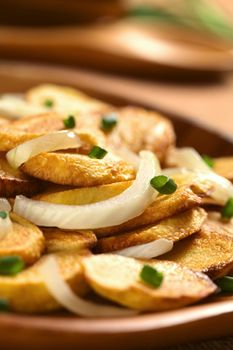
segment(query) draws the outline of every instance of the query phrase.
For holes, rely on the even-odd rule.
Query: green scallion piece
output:
[[[69,129],[74,128],[76,124],[74,116],[71,115],[69,116],[65,119],[63,121],[65,128]]]
[[[0,298],[0,314],[1,312],[5,312],[9,311],[9,302],[8,300],[4,298]]]
[[[17,256],[6,256],[0,258],[0,275],[15,275],[23,270],[25,266],[25,264],[21,257]]]
[[[153,188],[157,190],[160,194],[171,194],[175,192],[177,188],[177,186],[173,179],[170,178],[164,175],[158,175],[160,176],[155,176],[155,177],[151,179],[150,183]]]
[[[140,273],[140,277],[143,282],[150,285],[156,288],[160,287],[161,284],[163,280],[163,273],[156,270],[156,269],[149,265],[144,265]]]
[[[211,168],[215,167],[214,166],[214,159],[209,156],[205,154],[201,156],[203,157],[202,158],[205,163]]]
[[[44,102],[44,106],[48,108],[52,108],[54,105],[54,101],[50,99],[46,99]]]
[[[5,219],[7,218],[8,214],[6,211],[0,211],[0,218]]]
[[[106,150],[98,146],[94,146],[90,152],[89,152],[88,156],[91,158],[99,159],[103,159],[106,156],[107,152]]]
[[[224,276],[224,277],[217,279],[215,282],[220,288],[222,292],[233,292],[233,277],[229,276]]]
[[[224,206],[221,211],[221,215],[223,219],[231,219],[233,216],[233,197],[230,197]]]
[[[110,131],[117,125],[118,119],[116,114],[114,113],[110,113],[112,114],[109,114],[105,116],[101,119],[101,126],[102,130],[106,131]]]

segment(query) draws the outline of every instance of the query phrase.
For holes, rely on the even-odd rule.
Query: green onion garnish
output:
[[[9,311],[9,302],[8,300],[4,298],[0,298],[0,312],[4,312]]]
[[[230,197],[223,208],[222,207],[221,214],[222,218],[227,219],[231,219],[233,216],[233,197]]]
[[[17,256],[6,256],[0,258],[0,275],[14,275],[20,272],[24,269],[25,265],[25,264],[21,257]]]
[[[68,129],[74,128],[76,124],[74,116],[71,115],[69,116],[65,119],[63,120],[64,126]]]
[[[44,106],[48,108],[52,108],[54,104],[54,101],[50,99],[46,99],[44,102]]]
[[[140,277],[143,282],[157,288],[160,286],[163,280],[163,273],[160,272],[156,270],[156,269],[149,265],[144,265],[140,273]]]
[[[117,115],[114,113],[110,113],[112,114],[109,114],[105,116],[101,119],[101,128],[105,131],[109,131],[113,129],[117,124],[118,120]]]
[[[101,159],[105,157],[107,153],[108,152],[104,149],[98,146],[94,146],[91,151],[90,151],[88,155],[90,158]]]
[[[209,156],[205,154],[201,156],[203,157],[202,158],[205,163],[211,168],[215,167],[214,166],[214,159]]]
[[[0,211],[0,218],[5,219],[7,218],[8,214],[6,211]]]
[[[220,278],[215,281],[216,283],[220,288],[222,292],[233,292],[233,277],[227,276],[223,276],[225,277]]]
[[[160,176],[155,176],[155,177],[151,179],[150,183],[153,188],[157,190],[160,194],[171,194],[175,192],[177,188],[177,186],[173,179],[170,178],[164,175],[158,175]]]

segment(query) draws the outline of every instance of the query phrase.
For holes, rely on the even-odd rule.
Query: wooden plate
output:
[[[142,315],[125,319],[82,319],[66,314],[58,314],[38,316],[33,316],[10,314],[0,314],[0,339],[1,349],[44,349],[93,349],[97,350],[134,349],[157,349],[161,347],[204,339],[216,338],[222,336],[233,335],[232,325],[233,319],[233,296],[224,297],[211,297],[204,303],[174,311],[154,314]],[[51,82],[69,84],[81,88],[96,97],[104,98],[108,101],[120,104],[130,103],[135,105],[135,101],[125,99],[123,91],[117,91],[101,84],[97,85],[94,77],[80,72],[63,69],[23,64],[0,63],[0,92],[13,91],[22,91],[36,84],[43,82]],[[233,154],[233,141],[228,139],[212,130],[208,130],[186,119],[170,114],[176,128],[180,145],[192,145],[202,152],[214,155],[222,155]]]

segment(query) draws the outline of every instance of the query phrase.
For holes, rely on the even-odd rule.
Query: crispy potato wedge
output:
[[[7,161],[3,153],[0,157],[0,197],[14,197],[19,194],[29,195],[30,196],[37,193],[44,188],[42,182],[32,178],[23,173],[19,170],[12,168]]]
[[[89,187],[79,188],[67,190],[66,191],[62,190],[53,192],[50,191],[39,194],[33,198],[36,199],[48,202],[57,204],[78,205],[88,204],[93,203],[107,199],[115,196],[121,193],[131,185],[132,181],[125,181],[123,182],[118,182],[111,184]]]
[[[6,127],[2,127],[0,133],[0,152],[6,152],[17,146],[22,143],[30,140],[43,135],[42,133],[27,133],[24,131],[16,130]]]
[[[231,181],[233,181],[233,157],[223,157],[221,158],[216,158],[214,161],[214,171],[220,175],[230,180]]]
[[[95,234],[91,231],[87,230],[80,231],[70,230],[63,230],[56,228],[41,228],[45,238],[46,253],[52,253],[61,251],[76,250],[90,249],[93,248],[97,241]]]
[[[204,230],[205,225],[201,231],[181,241],[176,243],[172,251],[165,254],[161,257],[161,259],[174,261],[195,271],[200,271],[205,273],[212,278],[215,279],[225,275],[233,266],[233,238],[228,235]]]
[[[69,87],[61,86],[50,84],[44,84],[35,87],[29,90],[25,95],[25,99],[31,103],[36,106],[44,106],[45,100],[50,100],[54,103],[49,110],[55,111],[62,114],[66,116],[73,113],[76,114],[85,113],[89,113],[95,111],[103,111],[107,109],[108,105],[100,101],[90,97],[79,91],[75,89]]]
[[[63,121],[64,117],[54,112],[49,112],[51,113],[47,113],[29,116],[22,118],[11,123],[10,128],[30,133],[40,133],[56,131],[60,130],[65,129]]]
[[[97,252],[105,253],[123,249],[129,247],[147,243],[156,240],[160,238],[165,238],[174,242],[178,241],[193,234],[194,233],[200,230],[203,223],[206,218],[207,214],[203,209],[199,208],[194,208],[196,209],[191,209],[185,212],[160,221],[157,225],[155,225],[131,231],[124,234],[120,234],[110,237],[103,238],[98,240],[97,247],[96,246]]]
[[[148,225],[153,224],[157,222],[200,205],[202,200],[199,194],[194,193],[193,189],[186,185],[178,188],[173,194],[169,195],[164,195],[158,196],[154,202],[140,215],[120,225],[115,226],[107,228],[103,228],[95,230],[97,237],[111,236],[116,233],[120,233]]]
[[[192,271],[175,263],[167,261],[147,261],[146,263],[163,273],[164,279],[159,288],[154,288],[141,282],[139,275],[142,268],[145,262],[131,258],[108,254],[102,254],[89,257],[82,260],[82,264],[84,268],[84,273],[87,280],[96,293],[108,299],[116,302],[121,305],[142,311],[160,311],[179,308],[179,307],[193,303],[207,296],[215,291],[216,287],[210,279],[203,274]]]
[[[43,252],[45,247],[45,240],[43,234],[39,228],[23,218],[12,212],[10,215],[13,225],[13,229],[4,239],[0,241],[0,256],[16,255],[21,257],[27,265],[33,264],[39,259]]]
[[[29,268],[26,269],[14,277],[10,277],[0,276],[0,298],[5,298],[9,300],[11,310],[14,311],[26,313],[38,313],[51,311],[61,309],[60,305],[54,299],[50,294],[45,285],[41,274],[40,267],[47,258],[46,254],[35,264]],[[71,251],[67,252],[60,252],[54,254],[59,265],[61,273],[64,279],[78,295],[84,295],[89,289],[84,277],[83,271],[80,262],[82,255],[88,254],[88,252],[80,252]]]
[[[59,184],[84,187],[87,186],[94,186],[111,183],[135,179],[135,171],[133,167],[124,161],[120,160],[100,159],[93,159],[87,156],[78,154],[60,153],[50,152],[52,153],[42,153],[33,157],[21,166],[21,170],[26,173],[37,178]]]

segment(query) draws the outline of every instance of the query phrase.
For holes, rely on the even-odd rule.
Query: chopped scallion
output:
[[[151,179],[150,183],[153,188],[157,190],[160,194],[171,194],[175,192],[177,188],[177,186],[173,179],[170,178],[164,175],[158,175],[160,176],[155,176],[155,177]]]
[[[5,219],[7,218],[8,214],[6,211],[0,211],[0,218]]]
[[[216,283],[220,288],[222,292],[233,292],[233,277],[229,276],[225,276],[221,278],[220,278],[215,281]]]
[[[17,256],[6,256],[0,258],[0,275],[14,275],[20,272],[24,269],[25,265],[25,264],[21,257]]]
[[[70,129],[70,128],[74,128],[76,124],[74,116],[71,115],[69,116],[65,119],[63,121],[65,128]]]
[[[44,106],[48,108],[52,108],[54,105],[54,101],[50,99],[46,99],[44,102]]]
[[[215,167],[214,166],[214,159],[209,156],[205,154],[201,156],[203,157],[202,158],[205,163],[211,168]]]
[[[114,113],[110,113],[112,114],[109,114],[105,116],[101,119],[101,128],[105,131],[109,131],[113,129],[117,124],[118,120],[117,115]]]
[[[222,207],[221,214],[222,218],[227,219],[231,219],[233,216],[233,197],[230,197],[223,208]]]
[[[163,280],[163,273],[156,270],[156,269],[149,265],[144,265],[140,273],[140,276],[141,280],[147,284],[156,288],[158,288],[161,284]]]
[[[94,146],[90,152],[89,152],[88,156],[91,158],[99,159],[103,159],[106,156],[107,152],[106,150],[98,146]]]

